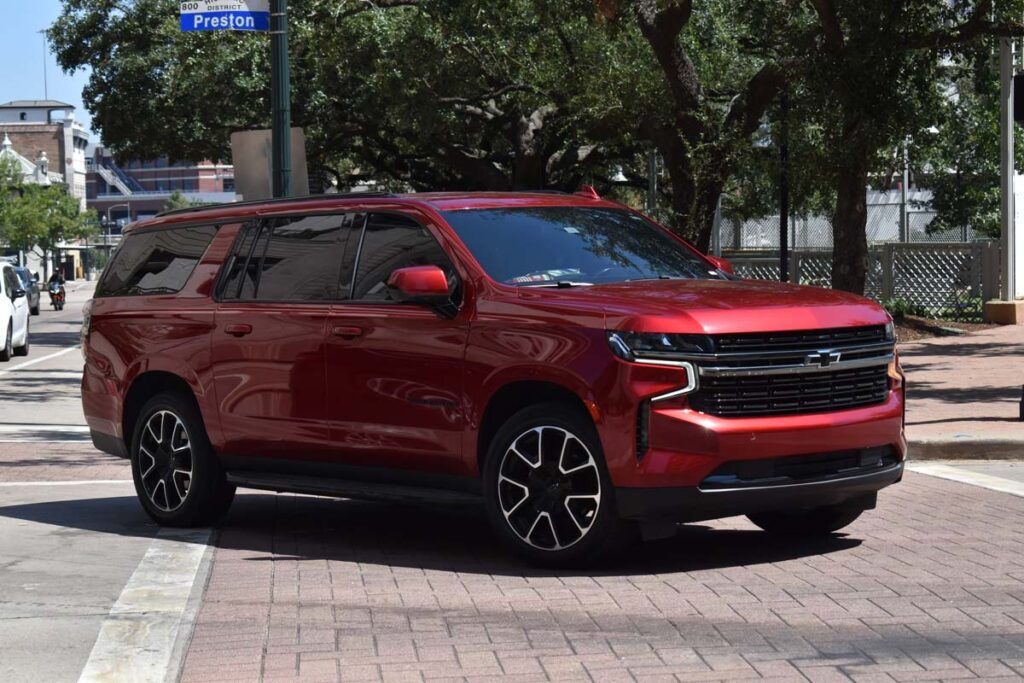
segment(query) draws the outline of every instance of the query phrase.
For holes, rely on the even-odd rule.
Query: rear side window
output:
[[[176,293],[182,289],[218,230],[216,226],[200,226],[129,233],[118,249],[111,264],[107,268],[97,290],[97,297],[167,294]]]
[[[346,298],[352,276],[352,258],[345,254],[353,234],[357,236],[364,220],[364,214],[345,214],[276,219],[252,223],[247,227],[238,241],[222,289],[222,298],[229,299],[268,301],[328,301]]]
[[[454,269],[447,255],[429,231],[414,220],[404,216],[388,214],[374,214],[368,219],[359,253],[359,262],[353,289],[353,299],[367,301],[386,301],[390,299],[387,281],[395,270],[410,266],[435,265],[444,270],[453,289],[457,280]]]
[[[21,288],[18,278],[13,268],[7,267],[3,267],[3,276],[5,292],[3,293],[12,298],[15,290]]]

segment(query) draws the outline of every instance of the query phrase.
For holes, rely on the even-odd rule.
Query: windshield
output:
[[[444,213],[445,218],[491,278],[501,283],[516,286],[559,286],[588,285],[652,279],[725,279],[724,275],[641,216],[623,209],[572,207],[560,206],[449,211]]]

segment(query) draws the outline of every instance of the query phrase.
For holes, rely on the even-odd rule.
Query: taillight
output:
[[[91,311],[93,303],[92,298],[83,305],[83,318],[80,341],[83,359],[87,358],[87,347],[89,336],[91,329]]]

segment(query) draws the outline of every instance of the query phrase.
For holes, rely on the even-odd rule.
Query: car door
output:
[[[326,356],[325,335],[332,302],[339,297],[339,284],[352,217],[344,215],[314,215],[255,220],[243,228],[225,270],[219,290],[212,350],[214,382],[225,453],[231,455],[287,459],[318,459],[327,452],[330,434],[327,407]]]
[[[13,343],[17,346],[23,346],[28,332],[29,305],[26,295],[15,297],[15,292],[25,292],[13,267],[7,266],[2,270],[5,282],[5,294],[11,302],[12,306],[11,318],[13,322],[12,335]]]
[[[368,216],[357,250],[357,262],[349,300],[332,306],[328,330],[327,361],[330,418],[337,459],[351,465],[446,474],[465,474],[460,445],[465,422],[462,406],[462,369],[469,324],[461,312],[450,318],[430,308],[394,302],[385,283],[393,270],[416,265],[437,265],[447,272],[455,301],[460,296],[457,273],[451,261],[429,230],[408,215],[378,213]]]
[[[16,329],[14,325],[15,302],[12,298],[13,292],[10,279],[8,275],[9,268],[4,265],[0,265],[0,349],[6,342],[6,337],[9,329],[12,335]],[[17,336],[12,336],[13,340],[17,340]]]

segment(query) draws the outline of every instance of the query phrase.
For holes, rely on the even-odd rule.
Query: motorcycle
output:
[[[49,284],[48,291],[49,291],[50,301],[55,310],[59,311],[63,310],[66,298],[65,285],[55,282]]]

